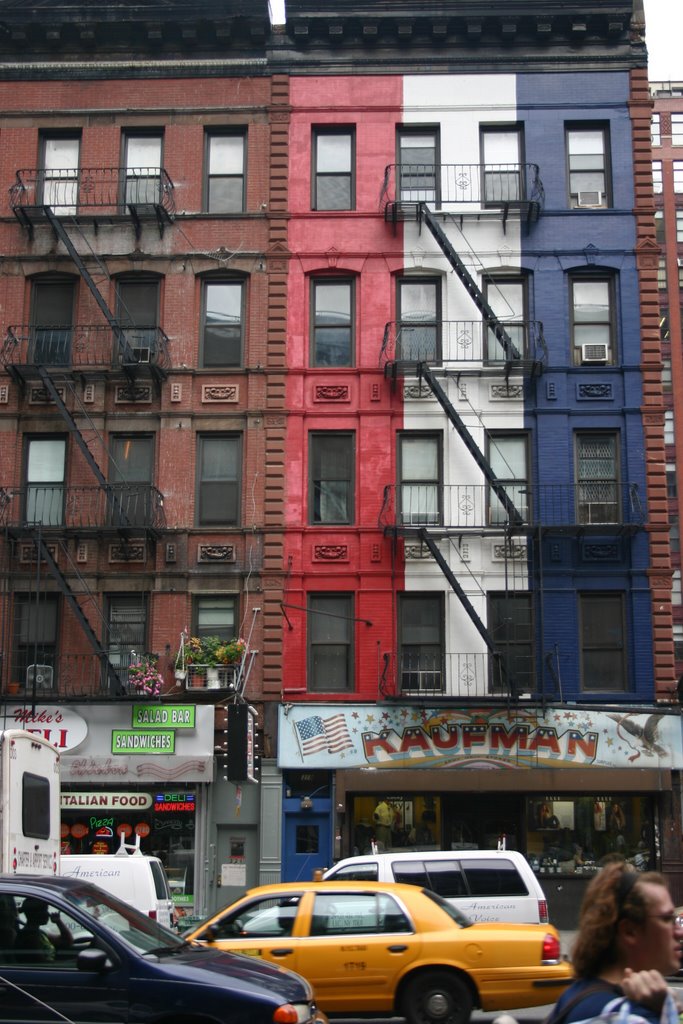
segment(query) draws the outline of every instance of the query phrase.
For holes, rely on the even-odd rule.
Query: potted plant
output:
[[[143,654],[135,658],[128,667],[128,681],[130,689],[141,696],[157,696],[161,691],[163,678],[158,670],[158,654]]]
[[[206,664],[204,661],[202,642],[200,638],[190,636],[184,645],[184,662],[191,686],[204,687],[206,684]]]

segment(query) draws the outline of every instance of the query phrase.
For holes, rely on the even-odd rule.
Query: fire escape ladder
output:
[[[85,265],[82,257],[73,243],[60,218],[56,216],[50,206],[44,206],[44,212],[57,237],[64,245],[83,279],[86,283],[104,317],[112,330],[118,349],[121,363],[127,375],[132,378],[133,374],[128,368],[136,361],[125,332],[117,318],[113,315],[99,289],[95,280]],[[91,255],[104,277],[109,278],[107,270],[89,245]]]
[[[84,612],[76,594],[61,570],[39,530],[35,530],[33,537],[39,559],[43,560],[73,612],[87,640],[107,674],[111,692],[118,694],[125,692],[125,688],[109,658],[107,650],[103,647]],[[83,587],[83,592],[101,617],[99,608],[92,593],[70,557],[66,545],[60,544],[61,555],[67,558],[70,568],[76,575]]]
[[[42,382],[68,428],[73,436],[104,494],[107,504],[111,510],[116,522],[122,527],[131,526],[122,501],[117,498],[114,490],[103,474],[75,420],[63,400],[52,377],[44,366],[38,366],[38,373]],[[97,434],[101,444],[105,449],[104,440],[101,435]]]
[[[426,203],[420,203],[418,215],[420,222],[424,222],[433,236],[469,295],[482,315],[489,330],[491,330],[505,353],[506,359],[510,362],[521,359],[522,355],[513,343],[509,335],[484,297],[476,282],[459,256],[447,235],[442,228]]]
[[[436,376],[427,364],[421,363],[418,367],[418,373],[421,379],[425,380],[437,400],[443,409],[486,479],[492,490],[508,515],[510,524],[514,526],[522,526],[526,520],[515,506],[509,495],[494,473],[489,463],[480,450],[456,409],[450,401]]]

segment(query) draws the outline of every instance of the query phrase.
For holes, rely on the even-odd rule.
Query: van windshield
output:
[[[102,924],[116,932],[119,938],[141,953],[156,951],[171,951],[176,948],[186,947],[185,941],[147,916],[102,890],[83,884],[64,891],[63,896],[76,911]]]
[[[460,910],[447,900],[431,890],[423,888],[421,891],[429,898],[445,911],[445,913],[456,923],[463,928],[473,926],[473,922]]]

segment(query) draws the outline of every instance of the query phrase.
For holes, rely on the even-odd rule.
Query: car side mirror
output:
[[[209,925],[205,929],[201,936],[201,940],[210,943],[215,943],[217,936],[216,931],[213,926]]]
[[[79,953],[76,961],[77,969],[85,972],[100,973],[112,969],[114,965],[105,950],[99,949],[86,949]]]

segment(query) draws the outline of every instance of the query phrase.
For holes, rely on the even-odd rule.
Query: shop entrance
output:
[[[258,877],[259,854],[255,827],[219,826],[217,832],[215,905],[212,909],[225,905],[242,896],[245,890],[259,884]]]

